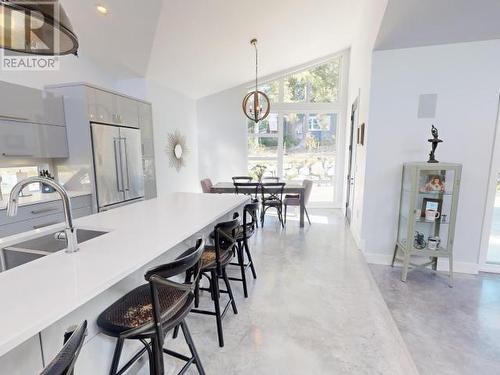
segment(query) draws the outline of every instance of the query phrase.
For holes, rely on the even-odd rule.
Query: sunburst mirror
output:
[[[185,136],[181,134],[178,130],[172,133],[168,133],[167,140],[167,145],[165,151],[169,158],[170,166],[175,168],[179,172],[181,168],[185,166],[186,161],[186,157],[189,152],[186,144],[186,140]]]

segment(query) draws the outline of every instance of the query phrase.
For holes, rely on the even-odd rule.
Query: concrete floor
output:
[[[255,375],[274,374],[300,375],[307,374],[416,374],[416,368],[362,255],[356,248],[339,210],[311,210],[310,215],[314,225],[300,229],[296,218],[290,216],[286,230],[281,230],[275,218],[266,219],[266,226],[252,239],[251,246],[259,278],[254,282],[250,274],[249,299],[243,299],[241,283],[233,282],[239,314],[228,313],[223,323],[226,346],[218,348],[215,319],[209,316],[189,315],[188,322],[207,374],[250,374]],[[175,340],[168,339],[165,346],[185,352],[182,336]],[[177,361],[166,356],[167,374],[175,374],[179,369]],[[211,306],[209,295],[202,296],[202,306]],[[197,374],[194,368],[187,373]]]
[[[479,375],[500,374],[500,277],[490,274],[483,274],[478,276],[454,274],[454,288],[447,287],[447,276],[426,271],[417,270],[410,272],[407,283],[400,282],[400,268],[392,268],[388,266],[369,265],[373,275],[421,374],[458,375]]]

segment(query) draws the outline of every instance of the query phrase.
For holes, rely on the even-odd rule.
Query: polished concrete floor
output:
[[[232,283],[239,311],[238,316],[229,311],[224,321],[225,348],[218,348],[215,319],[209,316],[189,315],[188,322],[207,374],[297,375],[310,374],[416,374],[416,368],[385,303],[377,288],[362,254],[357,250],[340,212],[331,210],[309,210],[313,224],[300,230],[296,217],[290,216],[286,230],[281,230],[276,220],[272,217],[250,242],[259,278],[253,282],[249,273],[249,299],[243,298],[241,284],[237,282]],[[165,346],[187,352],[181,336],[175,340],[169,339]],[[180,363],[166,356],[167,374],[177,373]],[[206,293],[202,296],[203,306],[211,306],[210,297]],[[187,373],[197,374],[194,368]]]
[[[420,373],[424,375],[479,375],[500,374],[500,276],[485,274],[475,276],[454,273],[454,288],[448,288],[446,275],[436,274],[426,270],[417,270],[410,272],[407,283],[400,282],[400,269],[387,266],[370,265],[370,269],[412,355]]]

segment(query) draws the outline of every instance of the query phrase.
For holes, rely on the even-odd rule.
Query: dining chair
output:
[[[270,182],[280,182],[280,178],[279,177],[269,176],[267,177],[263,177],[262,180],[263,183]]]
[[[211,179],[207,178],[204,179],[200,181],[203,193],[211,193],[211,189],[213,186]]]
[[[196,282],[191,283],[181,283],[169,279],[176,276],[183,275],[188,271],[193,274],[196,281],[200,271],[201,257],[204,250],[204,240],[198,239],[195,246],[187,250],[177,258],[168,263],[152,268],[145,273],[146,283],[134,289],[119,299],[100,314],[97,320],[97,324],[103,333],[117,339],[109,375],[124,374],[147,351],[149,362],[150,375],[162,375],[166,372],[164,370],[163,353],[187,362],[178,374],[184,374],[190,365],[194,364],[201,375],[205,373],[187,325],[185,319],[192,308],[195,298]],[[164,337],[170,331],[179,327],[182,329],[191,357],[164,348]],[[138,341],[144,346],[118,371],[121,355],[125,340],[133,340]]]
[[[300,206],[300,194],[286,194],[283,202],[284,206],[284,219],[286,224],[287,214],[287,206]],[[305,179],[307,180],[303,180],[304,194],[304,210],[310,226],[311,223],[306,206],[309,200],[313,185],[313,181]]]
[[[65,341],[64,345],[60,352],[55,357],[45,368],[40,375],[73,375],[74,367],[87,334],[87,321],[84,321],[75,329]]]
[[[263,228],[265,215],[268,209],[273,208],[277,209],[278,217],[282,227],[284,228],[284,224],[282,212],[283,199],[283,195],[285,184],[286,183],[280,182],[276,183],[261,183],[261,203],[262,207],[261,212],[261,224]]]
[[[232,179],[233,183],[243,182],[247,182],[247,183],[252,181],[254,179],[250,176],[233,176]]]
[[[257,202],[259,201],[258,197],[259,193],[260,184],[255,182],[235,182],[234,185],[236,194],[242,194],[250,196],[252,200],[252,202]]]

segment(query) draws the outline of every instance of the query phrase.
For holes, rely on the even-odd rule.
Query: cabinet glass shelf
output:
[[[454,163],[437,163],[433,164],[420,162],[404,163],[400,202],[397,241],[393,262],[397,259],[398,254],[402,255],[403,267],[401,280],[406,281],[411,256],[427,256],[431,258],[430,264],[435,271],[438,257],[449,257],[450,283],[452,279],[453,261],[452,257],[453,249],[453,240],[462,166]]]

